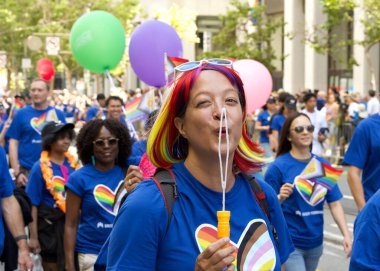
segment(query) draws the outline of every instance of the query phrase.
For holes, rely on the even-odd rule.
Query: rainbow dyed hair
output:
[[[243,112],[243,123],[246,118],[246,106],[243,84],[238,74],[233,70],[225,66],[202,63],[201,67],[181,73],[172,84],[170,93],[165,100],[158,114],[156,121],[153,126],[147,144],[147,153],[151,162],[157,167],[164,168],[169,168],[172,164],[180,162],[186,158],[188,149],[187,140],[182,137],[174,124],[175,117],[182,117],[185,113],[189,99],[189,94],[197,79],[201,71],[206,70],[213,70],[221,73],[237,88]],[[234,166],[242,172],[247,173],[257,172],[262,166],[265,159],[263,156],[263,150],[255,143],[250,140],[246,129],[246,125],[243,125],[242,136],[234,155]]]

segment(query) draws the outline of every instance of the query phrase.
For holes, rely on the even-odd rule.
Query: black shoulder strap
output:
[[[266,198],[265,192],[263,190],[261,186],[254,176],[248,176],[244,174],[245,178],[248,180],[255,197],[256,200],[259,204],[262,210],[263,210],[267,217],[271,227],[272,233],[276,243],[277,247],[279,246],[278,239],[277,231],[276,230],[272,223],[270,215],[268,202]]]
[[[270,221],[270,216],[268,202],[267,202],[265,193],[262,188],[260,184],[257,182],[256,178],[252,176],[253,177],[246,176],[246,177],[248,180],[255,197],[261,208],[264,212]]]
[[[174,174],[171,170],[163,169],[156,172],[153,178],[161,192],[164,198],[165,204],[168,214],[168,219],[166,229],[167,232],[171,220],[172,214],[172,210],[173,204],[175,199],[178,195],[177,187]]]

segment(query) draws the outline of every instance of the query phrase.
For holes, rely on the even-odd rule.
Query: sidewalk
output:
[[[343,241],[343,237],[337,225],[334,220],[328,207],[326,206],[324,210],[324,242],[330,242],[337,245],[341,245]],[[353,238],[353,229],[356,216],[355,216],[351,214],[345,214],[346,221],[352,238]]]

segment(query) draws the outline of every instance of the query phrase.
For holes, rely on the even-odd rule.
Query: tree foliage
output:
[[[93,10],[102,10],[110,12],[118,18],[125,27],[126,33],[130,33],[133,26],[131,22],[138,12],[138,0],[120,0],[116,1],[102,0],[39,0],[35,1],[25,0],[4,0],[0,5],[0,17],[3,21],[0,25],[0,50],[6,51],[9,60],[7,66],[8,70],[16,72],[20,69],[21,59],[24,55],[25,41],[31,35],[39,37],[45,45],[45,38],[47,33],[55,34],[59,33],[61,37],[61,53],[57,56],[49,56],[56,62],[61,64],[65,71],[69,75],[80,68],[70,52],[69,45],[69,34],[72,26],[78,18],[86,12]],[[48,56],[43,44],[39,52],[28,51],[28,57],[32,57],[32,63],[36,63],[37,59]]]
[[[219,33],[214,36],[212,40],[213,48],[213,52],[206,52],[204,57],[220,57],[224,58],[228,57],[238,59],[254,59],[264,64],[270,71],[274,71],[273,61],[278,58],[271,44],[276,31],[283,27],[283,18],[275,19],[266,15],[266,6],[260,5],[251,8],[247,2],[235,0],[231,0],[232,9],[229,10],[226,15],[220,17],[223,26]]]
[[[336,53],[346,46],[360,45],[365,48],[366,58],[370,69],[372,88],[376,87],[374,72],[370,58],[368,54],[371,48],[380,41],[380,6],[378,0],[363,0],[362,6],[358,0],[320,0],[323,10],[327,17],[326,22],[320,25],[314,26],[314,28],[311,32],[306,34],[306,42],[315,49],[318,53],[326,53],[332,55],[339,55]],[[338,35],[334,34],[333,30],[340,26],[347,24],[352,26],[355,21],[354,14],[354,10],[356,8],[364,9],[364,19],[360,20],[360,23],[363,24],[364,30],[364,39],[356,41],[352,35],[343,39]],[[349,65],[357,65],[353,55],[349,60]]]

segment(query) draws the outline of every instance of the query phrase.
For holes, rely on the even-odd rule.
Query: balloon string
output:
[[[108,69],[106,70],[106,74],[108,78],[111,88],[110,89],[112,90],[116,88],[114,84],[113,80],[110,73]]]
[[[226,186],[228,169],[229,151],[229,137],[228,128],[227,113],[226,108],[223,107],[221,113],[220,119],[219,138],[218,152],[220,168],[221,182],[223,197],[222,200],[222,210],[225,211],[225,200]],[[225,164],[225,171],[223,175],[223,167],[221,149],[222,130],[223,124],[223,119],[224,121],[225,126],[226,140],[227,150]]]

